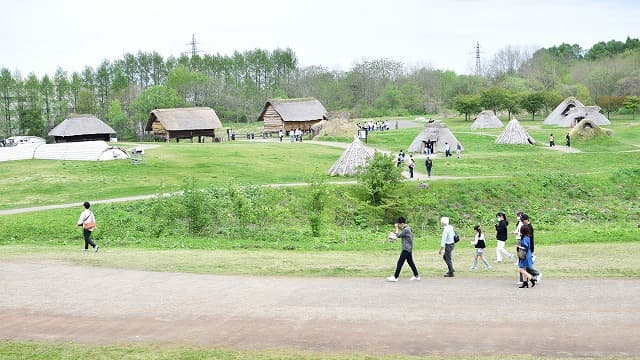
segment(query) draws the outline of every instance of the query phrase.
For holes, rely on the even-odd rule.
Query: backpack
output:
[[[454,231],[454,238],[453,236],[454,243],[458,243],[460,240],[460,238],[458,234],[456,234],[458,233]]]

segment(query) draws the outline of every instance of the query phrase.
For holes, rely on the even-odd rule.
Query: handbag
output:
[[[527,251],[526,250],[522,248],[518,248],[517,253],[518,259],[525,260],[526,258]]]
[[[94,220],[94,222],[89,222],[85,223],[84,221],[85,221],[92,215],[90,214],[91,215],[87,216],[83,222],[83,229],[88,230],[93,230],[96,228],[96,224]]]

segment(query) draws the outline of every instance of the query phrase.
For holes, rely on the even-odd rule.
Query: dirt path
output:
[[[528,354],[554,356],[640,356],[640,302],[640,280],[560,280],[546,279],[533,289],[517,289],[512,280],[490,278],[483,279],[441,278],[429,273],[419,283],[402,279],[397,283],[388,283],[380,279],[225,276],[150,272],[88,267],[34,260],[0,261],[0,338],[20,340],[30,339],[105,344],[146,342],[191,344],[246,349],[282,348],[334,352],[358,352],[372,354]]]

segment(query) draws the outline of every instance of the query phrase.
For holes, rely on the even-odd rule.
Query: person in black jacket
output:
[[[497,219],[497,223],[495,224],[497,244],[496,253],[496,263],[501,263],[503,259],[503,256],[508,258],[511,260],[513,259],[513,255],[506,250],[505,246],[507,238],[507,230],[508,222],[504,213],[500,212],[496,215]]]

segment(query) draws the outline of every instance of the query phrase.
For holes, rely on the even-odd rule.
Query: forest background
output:
[[[347,71],[335,71],[322,66],[300,67],[293,49],[258,49],[226,55],[208,54],[164,58],[156,52],[126,53],[121,59],[105,60],[96,67],[86,66],[83,71],[70,73],[60,66],[53,75],[36,76],[33,72],[24,77],[19,70],[0,69],[0,138],[15,135],[46,136],[49,130],[73,113],[94,114],[114,128],[119,139],[132,140],[144,136],[143,127],[152,109],[188,106],[208,106],[214,108],[224,122],[254,122],[266,100],[273,98],[314,97],[320,100],[328,110],[348,112],[352,118],[437,114],[448,118],[453,111],[465,115],[467,121],[484,108],[510,115],[528,112],[533,120],[536,113],[547,112],[568,96],[574,96],[587,105],[597,104],[608,115],[613,112],[634,114],[640,110],[640,40],[628,37],[625,41],[600,41],[587,50],[575,44],[563,44],[534,51],[515,46],[506,46],[477,68],[473,76],[425,66],[413,67],[385,58],[361,61]]]

